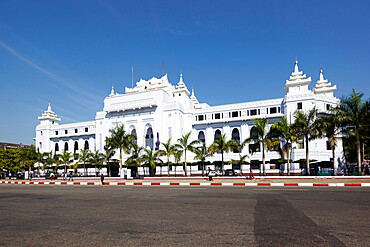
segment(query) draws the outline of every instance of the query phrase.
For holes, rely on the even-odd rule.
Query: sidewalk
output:
[[[207,178],[201,178],[197,177],[191,178],[185,178],[165,177],[158,178],[132,179],[110,178],[104,178],[105,185],[109,185],[146,186],[366,186],[370,186],[370,177],[362,176],[364,177],[330,177],[332,178],[323,177],[257,177],[253,180],[248,180],[244,177],[215,177],[212,182],[209,182]],[[74,178],[74,182],[69,182],[64,180],[58,179],[53,180],[41,178],[36,178],[31,181],[29,180],[10,180],[8,179],[0,181],[1,184],[20,184],[43,185],[101,185],[99,178],[85,178],[82,177],[78,178]]]

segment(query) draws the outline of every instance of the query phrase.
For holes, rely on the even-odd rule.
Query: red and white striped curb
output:
[[[104,186],[108,185],[111,186],[237,186],[254,187],[258,186],[285,187],[297,186],[304,187],[318,186],[323,187],[327,186],[332,187],[357,186],[370,187],[370,183],[243,183],[211,182],[150,182],[105,182]],[[98,185],[102,184],[99,182],[77,182],[45,181],[1,181],[1,184],[16,184],[39,185]]]

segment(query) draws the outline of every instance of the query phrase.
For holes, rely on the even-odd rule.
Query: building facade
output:
[[[170,137],[173,143],[185,133],[191,131],[191,138],[200,140],[206,146],[211,145],[221,134],[225,134],[227,139],[234,139],[242,141],[250,136],[255,118],[267,118],[270,126],[285,116],[290,124],[294,121],[294,113],[298,110],[307,111],[315,107],[321,112],[327,112],[330,107],[338,104],[340,100],[333,95],[337,87],[325,80],[321,69],[319,78],[312,90],[308,89],[312,79],[299,70],[296,60],[294,70],[285,84],[285,94],[284,98],[271,99],[233,104],[214,106],[198,102],[193,90],[190,94],[181,75],[176,87],[170,83],[166,75],[161,78],[154,78],[137,82],[134,88],[125,88],[125,94],[115,93],[113,86],[110,94],[104,100],[104,108],[96,113],[95,120],[91,121],[69,124],[58,124],[61,120],[51,109],[50,103],[47,110],[39,117],[40,123],[36,128],[36,147],[42,152],[52,152],[60,153],[64,150],[71,152],[78,152],[82,149],[87,149],[104,153],[104,140],[109,134],[109,130],[123,124],[127,132],[137,134],[137,145],[149,148],[155,148],[155,142],[166,142]],[[309,141],[310,158],[319,162],[328,162],[332,157],[331,151],[327,144],[326,138]],[[304,140],[293,144],[291,156],[293,160],[305,159]],[[336,164],[340,166],[345,161],[340,138],[336,150]],[[247,145],[241,152],[248,155],[250,161],[262,161],[261,152],[251,153]],[[268,151],[266,155],[266,161],[280,159],[280,154],[275,151]],[[239,152],[230,152],[225,155],[225,161],[239,159]],[[266,173],[279,173],[272,164],[266,163]],[[299,164],[293,162],[290,169],[296,173],[300,173]],[[206,159],[211,162],[221,160],[220,153]],[[188,167],[193,174],[199,173],[199,167]],[[194,156],[189,151],[187,160],[191,162]],[[243,165],[242,169],[249,172],[249,165]],[[118,151],[114,158],[118,158]],[[182,167],[178,168],[182,173]],[[228,165],[226,169],[232,166]],[[166,174],[167,170],[162,172]]]

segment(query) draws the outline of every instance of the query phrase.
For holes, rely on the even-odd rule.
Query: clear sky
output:
[[[134,81],[162,76],[162,60],[171,83],[176,85],[181,70],[184,80],[190,91],[193,87],[199,101],[215,105],[283,97],[285,81],[293,70],[295,58],[298,58],[300,69],[312,78],[311,89],[318,79],[321,65],[325,77],[339,88],[334,94],[339,97],[350,93],[352,88],[362,92],[369,98],[370,58],[370,1],[258,1],[154,1],[112,1],[108,0],[64,1],[21,1],[0,1],[0,141],[32,144],[38,119],[51,100],[53,110],[62,118],[62,123],[93,120],[97,111],[102,110],[104,100],[114,84],[116,92],[123,93],[125,86],[131,86],[131,67],[134,66]]]

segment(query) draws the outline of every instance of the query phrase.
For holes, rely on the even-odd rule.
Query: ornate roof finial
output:
[[[51,112],[52,111],[51,108],[51,104],[49,100],[48,111]]]
[[[111,93],[110,92],[109,96],[114,96],[115,94],[113,84],[112,86]]]
[[[297,57],[295,63],[294,73],[298,73],[299,72],[298,65]]]
[[[324,81],[323,72],[322,66],[320,70],[320,75],[319,79],[320,81]]]

